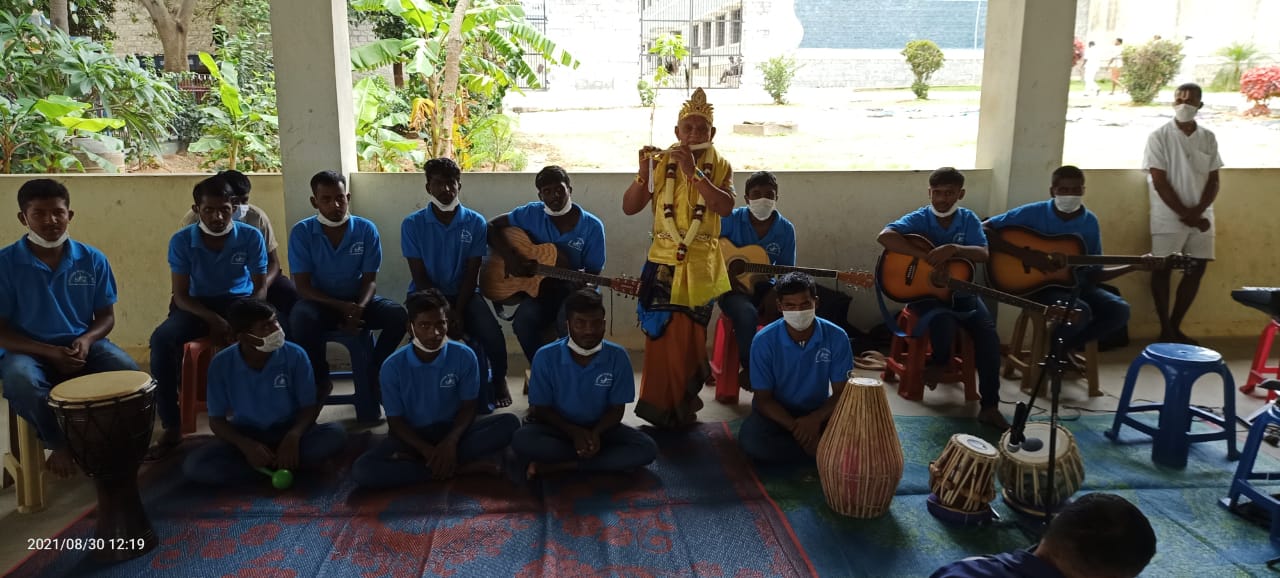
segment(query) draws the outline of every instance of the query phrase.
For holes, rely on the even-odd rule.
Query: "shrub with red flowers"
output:
[[[1079,38],[1075,38],[1073,42],[1073,54],[1072,65],[1073,67],[1077,66],[1084,57],[1085,45]]]
[[[1273,97],[1280,97],[1280,66],[1266,66],[1253,68],[1243,73],[1240,80],[1241,92],[1250,100],[1254,102],[1254,106],[1244,114],[1251,116],[1262,116],[1269,115],[1271,111],[1268,106],[1269,99]]]

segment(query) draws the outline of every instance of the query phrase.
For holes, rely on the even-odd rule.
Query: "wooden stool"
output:
[[[24,419],[18,417],[10,405],[8,412],[10,442],[8,451],[3,458],[3,470],[14,479],[16,487],[17,511],[24,514],[38,512],[45,509],[44,458],[44,450],[36,434],[34,426]]]
[[[887,382],[899,382],[898,389],[899,396],[909,400],[923,400],[923,379],[926,360],[933,354],[927,327],[913,337],[906,338],[894,336],[891,342],[891,353],[885,360],[886,366],[881,378]],[[981,396],[977,391],[973,341],[963,329],[958,329],[952,347],[952,354],[940,380],[941,383],[963,383],[966,401],[980,400]],[[898,326],[910,332],[915,327],[917,317],[909,307],[903,309],[898,318]]]
[[[1048,353],[1049,347],[1049,334],[1046,320],[1041,313],[1023,310],[1016,321],[1011,339],[1003,354],[1004,362],[1002,370],[1003,377],[1013,379],[1021,375],[1021,391],[1026,394],[1030,394],[1034,384],[1040,384],[1041,362]],[[1084,360],[1084,377],[1087,382],[1089,397],[1096,397],[1104,395],[1099,386],[1097,356],[1098,350],[1096,341],[1091,341],[1085,345]],[[1032,330],[1029,349],[1024,349],[1028,329]]]
[[[180,400],[181,422],[181,433],[185,435],[196,432],[197,413],[207,412],[206,396],[208,367],[213,357],[219,350],[209,338],[203,338],[185,343],[181,369]]]
[[[529,393],[529,385],[531,377],[531,370],[524,370],[523,393],[526,397]]]

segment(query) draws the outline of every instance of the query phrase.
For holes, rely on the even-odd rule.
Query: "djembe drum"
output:
[[[995,447],[981,438],[965,434],[955,434],[950,439],[939,458],[929,464],[931,494],[928,500],[929,512],[941,519],[968,524],[985,522],[993,516],[989,503],[995,498],[994,476],[999,454]]]
[[[141,555],[157,546],[157,539],[141,502],[137,482],[138,470],[150,444],[155,412],[154,399],[155,382],[148,374],[137,371],[113,371],[83,376],[61,383],[52,390],[48,402],[65,434],[67,446],[75,461],[96,486],[98,500],[96,537],[85,542],[95,558],[106,561],[127,560]]]
[[[857,518],[869,518],[881,516],[887,512],[904,469],[904,456],[882,382],[876,379],[858,377],[850,371],[848,381],[818,446],[817,457],[819,477],[829,507],[838,513]]]
[[[1083,463],[1073,435],[1065,428],[1057,426],[1054,496],[1047,496],[1048,488],[1049,424],[1044,422],[1028,423],[1024,430],[1025,437],[1043,440],[1043,446],[1033,452],[1023,449],[1010,451],[1008,442],[1010,435],[1007,431],[1002,437],[998,448],[1000,459],[997,472],[1005,502],[1015,510],[1031,516],[1045,517],[1046,504],[1056,510],[1068,500],[1080,487],[1084,479]]]

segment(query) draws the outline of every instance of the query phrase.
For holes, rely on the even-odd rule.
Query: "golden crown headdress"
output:
[[[700,116],[706,119],[710,125],[714,125],[713,116],[713,106],[707,102],[706,95],[702,88],[697,88],[693,93],[690,99],[683,104],[679,114],[678,120],[682,120],[688,116]]]

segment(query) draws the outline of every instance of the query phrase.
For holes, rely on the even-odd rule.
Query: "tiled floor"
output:
[[[48,508],[40,513],[25,515],[16,513],[12,488],[0,491],[0,570],[7,570],[27,555],[27,538],[51,537],[73,521],[96,502],[92,485],[83,476],[68,480],[51,482],[47,491]],[[1115,410],[1127,366],[1142,347],[1136,344],[1123,350],[1104,353],[1100,356],[1100,378],[1105,396],[1088,399],[1083,383],[1065,383],[1062,393],[1061,414],[1068,418],[1083,411],[1108,412]],[[936,391],[926,391],[924,403],[900,399],[891,384],[889,399],[894,412],[900,415],[970,415],[976,411],[976,403],[966,404],[959,386],[942,386]],[[1242,382],[1247,375],[1254,345],[1253,339],[1209,340],[1205,345],[1224,353],[1238,382]],[[750,394],[744,394],[736,406],[725,406],[714,401],[711,388],[703,390],[706,407],[699,415],[702,421],[725,421],[743,416],[749,410]],[[1193,403],[1209,407],[1222,408],[1222,388],[1211,377],[1199,385],[1193,395]],[[1163,394],[1163,385],[1154,369],[1146,369],[1141,376],[1134,398],[1160,400]],[[1012,417],[1012,402],[1026,400],[1013,381],[1005,380],[1002,390],[1005,415]],[[320,420],[354,422],[354,410],[349,406],[325,408]],[[1262,400],[1236,393],[1237,413],[1247,415],[1262,404]],[[513,377],[509,381],[516,400],[511,410],[521,415],[527,410],[527,399],[520,394],[521,380]],[[524,360],[512,357],[512,375],[522,375]],[[624,421],[634,426],[642,423],[630,411]],[[0,431],[7,431],[6,412],[0,412]],[[637,355],[632,361],[638,368],[640,360]],[[386,432],[383,424],[373,431]],[[202,419],[200,431],[208,431]],[[1044,408],[1047,404],[1041,399],[1037,405]]]

